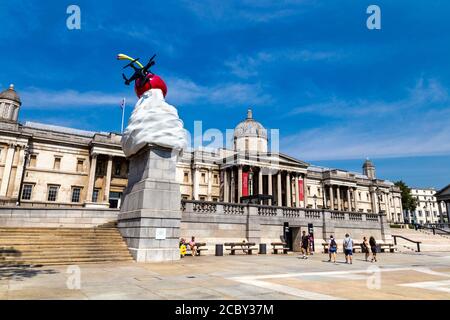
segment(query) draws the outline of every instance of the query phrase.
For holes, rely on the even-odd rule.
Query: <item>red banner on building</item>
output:
[[[248,186],[248,181],[249,173],[247,172],[243,172],[242,175],[242,196],[248,196],[249,191]]]
[[[304,201],[304,193],[303,180],[299,180],[298,182],[299,186],[298,185],[299,189],[299,201]]]

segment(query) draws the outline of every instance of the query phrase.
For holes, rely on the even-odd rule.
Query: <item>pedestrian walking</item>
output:
[[[365,254],[365,261],[367,262],[370,255],[370,246],[369,242],[366,237],[363,237],[362,248],[362,249]]]
[[[346,262],[352,264],[353,243],[353,240],[348,233],[345,236],[345,238],[343,244]]]
[[[307,257],[309,246],[310,239],[308,235],[307,236],[305,231],[303,231],[301,241],[301,247],[302,259],[306,259],[309,257]]]
[[[336,264],[336,258],[337,252],[338,246],[337,248],[337,243],[334,238],[332,234],[328,242],[329,259],[328,262],[331,262],[333,259],[333,263]]]
[[[371,262],[377,262],[377,250],[378,250],[376,241],[374,237],[372,235],[369,240],[370,248],[371,248],[372,256]]]

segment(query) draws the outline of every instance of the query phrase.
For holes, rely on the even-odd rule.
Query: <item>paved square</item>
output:
[[[306,260],[300,259],[297,254],[248,256],[242,255],[218,257],[213,256],[195,257],[186,257],[179,262],[154,264],[141,264],[133,262],[102,264],[86,264],[73,267],[63,266],[50,266],[38,268],[0,268],[0,299],[255,299],[262,300],[287,299],[450,299],[450,252],[448,253],[412,253],[380,254],[380,262],[374,264],[364,261],[362,255],[356,254],[353,265],[344,264],[341,256],[338,264],[327,263],[327,255],[317,254]]]

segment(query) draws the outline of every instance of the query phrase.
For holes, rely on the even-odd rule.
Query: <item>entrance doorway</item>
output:
[[[300,251],[300,237],[301,239],[300,227],[290,226],[286,228],[285,236],[285,240],[289,249],[289,251],[293,251],[296,252]]]

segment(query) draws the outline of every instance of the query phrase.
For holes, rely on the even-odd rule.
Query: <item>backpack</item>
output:
[[[337,247],[336,241],[333,239],[330,241],[330,247],[335,248]]]

